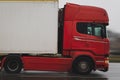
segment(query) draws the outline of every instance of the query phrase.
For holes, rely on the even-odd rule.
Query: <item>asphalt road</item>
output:
[[[64,73],[62,72],[49,72],[33,71],[23,71],[19,74],[8,74],[4,72],[5,71],[0,72],[0,80],[120,80],[120,63],[110,63],[110,67],[109,71],[104,73],[105,72],[101,72],[99,71],[93,72],[89,75],[85,75],[73,74],[65,72]]]

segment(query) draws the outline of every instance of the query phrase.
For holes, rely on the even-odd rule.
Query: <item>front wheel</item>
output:
[[[78,59],[74,61],[73,66],[73,70],[76,74],[77,73],[84,75],[88,74],[92,71],[93,67],[93,62],[90,58],[86,57],[82,57],[78,58]]]
[[[5,72],[10,73],[19,73],[20,72],[22,68],[22,64],[21,59],[17,57],[11,57],[13,56],[9,57],[8,57],[5,62],[4,67]]]

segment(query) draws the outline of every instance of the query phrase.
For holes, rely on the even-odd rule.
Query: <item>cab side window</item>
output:
[[[87,34],[92,35],[93,31],[92,29],[92,25],[88,23],[77,23],[77,32],[84,34]]]
[[[95,27],[94,30],[94,35],[97,36],[101,36],[101,27]]]
[[[77,33],[78,32],[82,34],[86,34],[96,36],[101,37],[101,34],[102,32],[101,33],[102,29],[105,29],[102,24],[98,24],[88,23],[80,23],[82,22],[76,24]]]
[[[84,34],[87,34],[87,25],[83,23],[77,23],[77,32]]]

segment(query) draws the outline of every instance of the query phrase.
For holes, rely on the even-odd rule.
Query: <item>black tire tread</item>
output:
[[[6,56],[5,65],[4,63],[4,68],[5,72],[10,73],[20,73],[21,70],[23,66],[22,67],[22,62],[19,56],[8,56],[7,58]],[[10,71],[7,66],[7,65],[10,60],[16,60],[19,64],[19,66],[17,70],[15,71]]]
[[[92,70],[94,65],[92,60],[88,57],[80,57],[73,62],[72,70],[73,72],[78,74],[85,75],[89,74]],[[89,64],[89,70],[86,72],[80,72],[77,68],[78,61],[79,63],[81,61],[87,61]]]

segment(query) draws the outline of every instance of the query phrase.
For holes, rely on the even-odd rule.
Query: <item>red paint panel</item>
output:
[[[94,36],[90,36],[89,34],[88,38],[90,39],[86,40],[86,41],[88,45],[88,49],[95,53],[97,55],[105,55],[105,49],[104,51],[105,47],[105,43],[107,43],[103,41],[105,40],[100,37]]]
[[[64,36],[63,40],[64,38],[63,43],[63,49],[71,50],[71,45],[72,41],[71,37],[72,39],[72,24],[73,26],[72,21],[65,21],[64,24]]]
[[[106,11],[104,9],[96,7],[88,6],[78,5],[69,3],[67,4],[66,5],[65,12],[65,16],[64,20],[69,21],[77,20],[87,22],[92,22],[90,21],[95,22],[104,23],[108,23],[109,19],[108,21],[108,16]]]
[[[106,41],[105,46],[105,54],[107,55],[111,54],[110,53],[109,49],[110,51],[110,46],[109,39],[104,39],[105,43]]]
[[[22,60],[23,58],[24,68],[26,70],[34,70],[49,71],[69,71],[71,68],[71,63],[72,59],[70,58],[56,58],[42,57],[23,57]]]
[[[108,17],[106,11],[104,9],[95,7],[87,6],[80,6],[80,10],[75,18],[77,20],[90,21],[99,22],[104,23],[108,23]]]
[[[64,19],[66,21],[72,21],[77,13],[79,12],[79,7],[76,5],[66,4],[65,10],[65,14]]]

